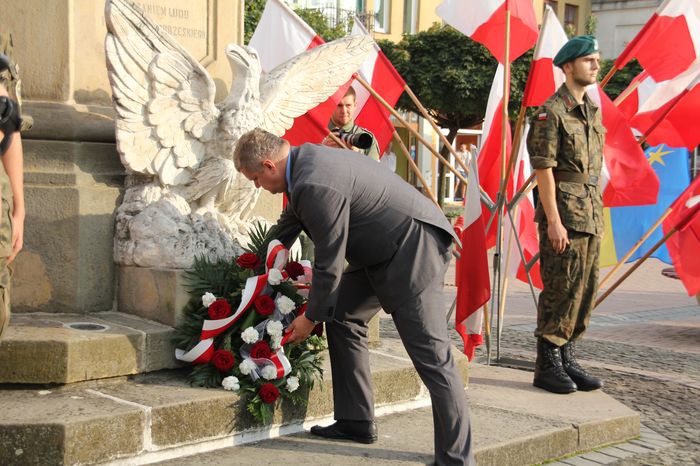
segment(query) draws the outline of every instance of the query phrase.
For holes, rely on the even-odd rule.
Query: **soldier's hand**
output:
[[[558,254],[563,253],[569,243],[568,235],[567,231],[559,221],[558,223],[550,223],[548,226],[548,237],[552,245],[553,250]]]

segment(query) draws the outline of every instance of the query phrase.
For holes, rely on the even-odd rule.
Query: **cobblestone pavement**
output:
[[[659,444],[639,442],[628,447],[635,455],[617,461],[601,463],[579,457],[576,462],[570,460],[563,464],[612,464],[629,466],[636,465],[687,465],[700,464],[700,354],[677,352],[643,346],[588,339],[577,346],[579,360],[590,372],[604,380],[606,393],[640,413],[642,424],[672,442]],[[515,360],[524,366],[534,364],[536,340],[530,331],[505,328],[501,338],[501,359],[505,361]],[[382,336],[396,336],[396,331],[391,320],[381,319],[380,331]],[[484,346],[477,349],[476,360],[484,362],[486,358],[486,351]],[[461,340],[452,327],[452,336],[456,345],[461,346]],[[495,361],[495,350],[491,356]]]

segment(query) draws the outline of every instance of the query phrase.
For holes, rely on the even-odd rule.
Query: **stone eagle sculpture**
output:
[[[173,268],[191,267],[195,256],[228,257],[241,253],[240,242],[247,239],[246,221],[258,198],[259,190],[235,169],[232,158],[237,138],[258,126],[280,137],[292,126],[293,120],[327,99],[357,71],[372,48],[372,40],[365,36],[351,36],[316,47],[292,59],[267,73],[262,72],[257,52],[249,47],[229,43],[225,51],[234,75],[228,98],[216,104],[214,81],[205,69],[166,32],[147,18],[139,8],[127,0],[107,0],[105,10],[107,33],[105,44],[106,58],[116,114],[116,132],[117,150],[127,171],[126,192],[117,213],[115,240],[115,260],[118,264]]]

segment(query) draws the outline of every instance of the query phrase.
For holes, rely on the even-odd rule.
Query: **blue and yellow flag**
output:
[[[676,149],[662,145],[648,148],[645,152],[647,159],[659,178],[660,186],[657,203],[652,205],[608,208],[604,208],[605,234],[601,246],[600,267],[613,265],[626,254],[657,220],[690,183],[689,168],[689,154],[687,149],[683,148]],[[638,259],[652,247],[664,235],[660,226],[630,258],[628,262]],[[670,264],[671,260],[664,244],[651,256]]]

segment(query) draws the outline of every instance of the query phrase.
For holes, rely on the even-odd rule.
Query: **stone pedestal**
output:
[[[92,312],[112,310],[114,306],[116,275],[113,260],[114,213],[119,203],[125,174],[114,145],[114,116],[105,60],[104,44],[106,32],[103,0],[63,0],[48,2],[41,0],[0,0],[0,30],[13,33],[15,57],[23,83],[24,111],[34,118],[34,129],[23,134],[26,164],[25,173],[27,216],[25,226],[25,246],[15,262],[13,312],[41,311],[46,312]],[[241,43],[243,36],[243,0],[137,0],[137,4],[196,58],[214,78],[218,100],[226,98],[231,82],[231,72],[224,51],[229,42]],[[256,213],[274,221],[281,208],[281,197],[262,196]]]

